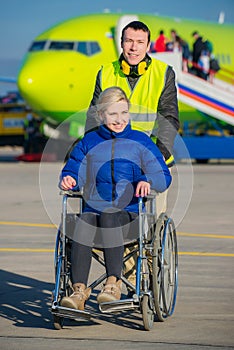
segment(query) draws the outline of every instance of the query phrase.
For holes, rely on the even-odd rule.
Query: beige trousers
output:
[[[136,281],[136,261],[137,257],[138,256],[134,255],[125,262],[124,267],[124,273],[129,282],[135,285]],[[167,201],[168,189],[162,193],[159,193],[156,198],[156,214],[158,218],[161,213],[165,213],[167,208]],[[130,253],[134,248],[135,250],[135,246],[131,247],[126,247],[124,251],[124,255],[126,255]]]

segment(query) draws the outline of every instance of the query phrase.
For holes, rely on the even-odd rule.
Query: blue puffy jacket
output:
[[[68,175],[72,176],[76,180],[77,185],[74,190],[84,189],[85,211],[90,211],[99,213],[108,208],[115,208],[138,213],[138,199],[134,195],[138,181],[147,181],[151,184],[151,188],[159,192],[165,191],[169,186],[171,182],[171,175],[158,148],[148,136],[142,132],[130,129],[132,125],[128,124],[123,132],[118,133],[112,132],[103,125],[100,126],[98,130],[86,134],[82,140],[78,142],[71,152],[70,156],[61,173],[61,178]]]

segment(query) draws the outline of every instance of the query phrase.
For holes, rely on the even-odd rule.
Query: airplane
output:
[[[56,24],[36,37],[30,46],[22,61],[17,78],[17,84],[21,95],[27,103],[45,122],[45,131],[49,136],[53,135],[53,129],[69,120],[68,135],[60,135],[65,138],[69,136],[78,138],[83,136],[85,121],[85,113],[92,97],[97,72],[103,64],[116,60],[120,53],[120,37],[123,26],[132,20],[137,19],[147,24],[151,32],[151,39],[153,43],[162,28],[168,37],[171,29],[175,29],[182,38],[187,41],[191,50],[193,41],[192,32],[196,30],[213,44],[213,53],[218,60],[222,69],[216,75],[215,81],[219,82],[219,91],[210,83],[194,77],[195,81],[187,83],[184,75],[179,70],[176,76],[183,76],[182,83],[178,80],[180,120],[182,131],[187,122],[194,122],[198,125],[209,122],[217,124],[219,128],[227,128],[229,133],[234,124],[233,85],[234,59],[234,49],[232,43],[232,39],[234,35],[234,26],[230,24],[223,24],[175,18],[146,14],[124,14],[103,13],[84,15],[72,18]],[[227,90],[227,94],[219,100],[215,101],[221,94]],[[196,91],[196,87],[201,85],[201,90]],[[162,61],[166,58],[162,56]]]

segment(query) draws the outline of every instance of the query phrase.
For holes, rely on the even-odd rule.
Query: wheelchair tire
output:
[[[144,329],[148,331],[152,329],[154,321],[154,313],[151,307],[150,308],[149,297],[146,293],[143,297],[141,304],[143,320]]]
[[[164,309],[165,317],[172,316],[176,302],[177,289],[178,283],[178,258],[177,243],[175,226],[173,220],[169,218],[166,222],[163,236],[162,245],[162,263],[161,267],[162,273],[162,294]]]
[[[173,220],[168,218],[166,214],[162,213],[155,224],[154,235],[152,239],[153,250],[152,259],[152,288],[157,321],[163,322],[167,316],[172,315],[175,306],[177,289],[177,281],[178,259],[176,232]]]
[[[55,267],[55,280],[57,280],[57,274],[59,274],[59,291],[63,291],[63,294],[60,296],[67,296],[71,295],[73,291],[72,290],[71,283],[69,283],[70,279],[71,260],[70,256],[71,254],[71,244],[70,240],[66,238],[66,249],[65,260],[63,260],[62,264],[61,269],[62,270],[58,271],[58,256],[62,254],[62,245],[60,228],[57,235],[57,237],[55,251],[54,263]]]
[[[70,254],[70,246],[68,241],[66,239],[66,245],[65,249],[66,249],[65,259],[62,258],[62,252],[63,246],[61,238],[61,233],[59,228],[57,235],[55,250],[54,264],[55,266],[55,290],[53,293],[52,302],[53,304],[56,298],[56,303],[60,304],[61,299],[65,296],[69,296],[72,292],[72,288],[70,280],[70,258],[69,260]],[[63,328],[64,321],[64,317],[53,314],[53,323],[55,330],[59,330]]]
[[[53,320],[54,328],[57,330],[61,330],[63,328],[64,318],[56,315],[53,315]]]

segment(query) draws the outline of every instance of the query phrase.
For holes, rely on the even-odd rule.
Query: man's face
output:
[[[121,44],[122,49],[125,60],[131,65],[136,65],[143,60],[150,46],[150,43],[148,43],[148,34],[142,30],[135,30],[131,28],[129,28],[124,32],[123,41]]]

